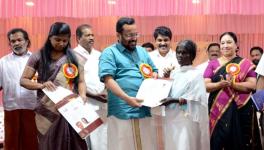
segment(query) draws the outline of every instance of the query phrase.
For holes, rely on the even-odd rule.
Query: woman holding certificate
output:
[[[85,84],[83,78],[83,72],[70,48],[70,41],[71,33],[69,25],[61,22],[56,22],[51,26],[48,37],[44,45],[41,50],[31,56],[28,61],[27,65],[21,78],[20,84],[25,88],[33,90],[37,90],[37,98],[38,104],[35,110],[36,114],[36,124],[38,129],[39,149],[42,150],[57,150],[61,149],[66,150],[86,150],[87,148],[85,141],[79,136],[65,119],[59,113],[56,108],[54,103],[43,93],[42,89],[45,88],[50,91],[54,91],[58,85],[71,90],[75,93],[80,95],[84,99],[86,99],[85,92]],[[30,81],[37,71],[38,77],[36,82]]]
[[[196,56],[196,45],[193,41],[189,40],[184,40],[179,42],[176,48],[176,57],[180,66],[180,68],[172,71],[170,77],[170,78],[174,79],[170,95],[167,99],[168,103],[165,102],[166,108],[165,123],[164,127],[165,143],[165,150],[209,150],[209,137],[208,106],[206,98],[206,92],[204,83],[202,75],[197,69],[192,66],[193,61]],[[178,102],[176,103],[170,103],[172,102]]]
[[[256,140],[253,131],[259,131],[254,129],[254,121],[253,117],[254,113],[254,109],[250,98],[251,92],[256,86],[256,74],[254,71],[254,66],[250,60],[239,57],[236,52],[238,48],[236,35],[232,32],[225,32],[220,37],[220,46],[222,55],[220,58],[210,61],[204,73],[207,91],[210,92],[209,101],[209,106],[210,130],[211,140],[210,142],[212,150],[232,150],[257,149],[261,149],[261,147],[256,148],[255,145],[260,146]]]

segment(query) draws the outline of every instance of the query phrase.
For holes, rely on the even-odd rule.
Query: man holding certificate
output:
[[[154,65],[147,52],[142,47],[136,46],[138,34],[134,18],[120,18],[116,25],[116,29],[118,40],[118,42],[105,49],[99,59],[99,72],[100,80],[105,83],[108,90],[108,150],[120,150],[127,149],[125,150],[146,149],[156,149],[155,144],[154,135],[152,135],[152,130],[150,118],[150,108],[141,105],[140,103],[142,100],[135,98],[139,88],[144,79],[144,78],[157,77],[157,69]]]

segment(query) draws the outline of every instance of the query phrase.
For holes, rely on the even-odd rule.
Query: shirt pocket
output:
[[[5,82],[5,86],[3,87],[4,89],[4,100],[7,101],[13,101],[15,100],[17,96],[16,97],[17,93],[17,88],[15,83],[10,81],[10,80],[7,79]]]

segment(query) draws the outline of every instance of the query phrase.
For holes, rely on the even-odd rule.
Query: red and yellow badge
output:
[[[65,77],[66,78],[69,85],[70,89],[73,89],[73,80],[78,74],[78,68],[76,67],[77,66],[71,63],[66,63],[65,65],[64,63],[62,70],[63,68],[63,73]]]
[[[240,66],[239,65],[234,63],[231,63],[227,65],[226,68],[226,72],[230,75],[231,75],[230,79],[232,82],[234,84],[236,80],[236,76],[240,73]]]
[[[231,63],[227,65],[226,68],[226,72],[231,75],[234,76],[238,75],[240,72],[240,66],[239,65],[234,63]]]
[[[78,70],[76,66],[74,64],[70,63],[67,63],[63,65],[63,73],[66,78],[70,79],[74,79],[78,74]]]
[[[152,77],[152,75],[153,71],[151,66],[145,63],[141,63],[143,64],[140,64],[140,69],[139,67],[141,74],[145,77],[143,78],[148,78]]]

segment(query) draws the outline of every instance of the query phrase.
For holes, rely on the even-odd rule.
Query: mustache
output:
[[[137,42],[137,40],[131,40],[127,43]]]
[[[17,46],[17,47],[12,48],[17,51],[19,51],[23,49],[21,46]]]
[[[219,56],[217,54],[213,54],[210,56]]]
[[[164,47],[168,47],[168,45],[159,45],[158,47],[160,48]]]

